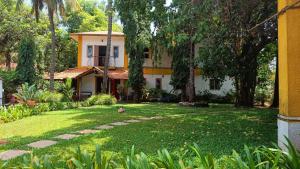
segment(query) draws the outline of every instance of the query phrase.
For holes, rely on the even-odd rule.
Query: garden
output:
[[[149,160],[157,156],[157,150],[165,148],[171,153],[174,161],[179,157],[195,143],[197,143],[199,151],[204,155],[211,154],[211,158],[215,159],[221,159],[231,154],[233,149],[240,153],[244,151],[244,145],[248,145],[253,152],[252,148],[262,145],[273,147],[272,143],[276,142],[277,133],[276,129],[276,110],[254,108],[250,109],[236,108],[231,105],[221,105],[215,104],[208,108],[183,107],[176,104],[158,103],[148,103],[144,104],[115,104],[110,106],[104,105],[98,105],[90,107],[84,107],[73,109],[45,112],[40,115],[28,117],[23,119],[0,125],[0,134],[2,138],[7,140],[8,144],[0,146],[0,152],[12,149],[20,149],[33,152],[32,156],[40,157],[43,162],[46,153],[54,164],[58,160],[60,164],[64,164],[74,156],[74,158],[81,158],[73,152],[80,146],[83,154],[86,149],[88,154],[94,153],[96,145],[99,145],[102,153],[108,157],[113,156],[117,160],[117,156],[124,157],[131,154],[131,149],[134,144],[135,153],[145,152]],[[55,139],[55,137],[64,134],[69,134],[86,129],[95,129],[96,126],[135,119],[147,118],[148,117],[163,117],[129,124],[124,126],[116,126],[111,129],[99,131],[68,140]],[[57,140],[58,143],[49,147],[39,149],[29,147],[26,145],[39,140],[50,140]],[[23,163],[23,156],[10,161],[10,165]],[[124,108],[126,111],[122,113],[117,112],[119,108]],[[29,161],[33,157],[29,154],[25,156]],[[89,158],[95,158],[91,154]],[[27,130],[19,130],[23,128]],[[29,163],[26,165],[33,165]]]

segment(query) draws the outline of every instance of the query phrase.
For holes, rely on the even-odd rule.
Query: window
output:
[[[150,58],[150,52],[149,48],[145,48],[144,51],[144,58]]]
[[[119,47],[118,46],[114,46],[113,49],[113,54],[114,58],[118,58],[119,56]]]
[[[156,78],[155,84],[155,88],[158,89],[162,89],[162,82],[161,84],[162,79],[160,78]]]
[[[209,84],[210,86],[210,90],[220,90],[221,86],[221,81],[218,79],[210,79]]]
[[[93,46],[89,45],[88,47],[87,45],[87,56],[88,58],[92,58],[93,56]]]

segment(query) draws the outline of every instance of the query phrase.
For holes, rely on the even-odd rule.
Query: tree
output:
[[[51,33],[51,54],[50,71],[49,69],[50,75],[50,90],[53,91],[54,89],[54,78],[56,59],[57,56],[56,51],[56,38],[55,31],[54,14],[64,15],[65,9],[65,5],[63,0],[32,0],[32,8],[35,15],[37,22],[39,19],[40,11],[42,11],[45,5],[47,6],[48,16],[50,24],[49,29]],[[74,0],[72,1],[66,1],[70,7],[77,7],[77,2]],[[23,0],[18,0],[17,6],[19,7],[23,2]]]
[[[30,36],[26,36],[28,37],[24,37],[21,41],[18,56],[18,64],[16,69],[18,80],[22,83],[34,84],[34,83],[36,79],[35,58],[36,56],[36,47],[34,39]]]
[[[135,101],[139,102],[142,95],[142,90],[144,86],[143,68],[144,60],[144,49],[150,47],[151,35],[150,25],[151,23],[151,8],[152,10],[151,2],[147,0],[133,0],[135,1],[127,0],[116,0],[116,7],[119,13],[121,21],[123,24],[123,29],[126,36],[125,39],[125,44],[126,50],[129,55],[129,85],[134,91],[134,97]]]
[[[103,86],[102,91],[103,93],[107,93],[108,92],[107,88],[108,84],[108,74],[109,62],[111,47],[112,29],[112,11],[113,13],[112,6],[112,0],[108,0],[107,10],[108,20],[108,30],[107,41],[106,52],[104,68],[103,82]]]
[[[198,29],[199,41],[205,44],[200,50],[200,58],[199,60],[203,66],[201,71],[207,76],[214,76],[222,79],[226,76],[234,77],[237,95],[237,106],[253,106],[255,90],[257,82],[258,57],[260,52],[267,45],[275,40],[277,35],[276,28],[276,23],[274,20],[270,20],[264,24],[252,30],[249,30],[259,23],[263,21],[271,15],[276,12],[276,2],[269,0],[254,0],[250,1],[244,0],[230,0],[220,1],[203,1],[210,6],[207,10],[202,11],[202,15],[207,17],[197,25],[198,27],[202,27],[202,29]]]
[[[188,43],[181,45],[183,46],[178,46],[174,47],[172,54],[172,68],[173,72],[172,72],[170,84],[174,87],[172,88],[176,90],[181,90],[181,101],[185,101],[186,90],[187,84],[189,77],[189,66],[188,62],[189,54],[189,43],[187,42]]]

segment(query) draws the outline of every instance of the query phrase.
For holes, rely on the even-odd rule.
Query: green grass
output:
[[[51,139],[60,134],[64,134],[74,132],[81,129],[88,129],[103,124],[146,116],[162,115],[165,119],[146,121],[139,123],[130,124],[126,126],[119,126],[109,130],[101,131],[97,133],[77,138],[67,141],[61,141],[56,145],[45,149],[33,150],[34,154],[38,155],[49,154],[55,155],[60,154],[64,155],[73,150],[80,145],[83,149],[94,150],[96,144],[100,144],[105,151],[109,153],[117,153],[128,154],[132,145],[135,145],[137,152],[142,151],[150,155],[156,153],[156,149],[165,148],[175,151],[194,142],[198,144],[204,153],[210,152],[217,157],[231,153],[233,148],[238,151],[242,149],[244,145],[255,146],[264,145],[269,146],[276,141],[277,135],[276,117],[277,111],[268,109],[249,109],[235,108],[230,105],[214,105],[209,108],[197,108],[181,107],[174,104],[129,104],[109,106],[99,106],[60,111],[48,112],[42,115],[30,117],[17,121],[0,125],[0,138],[9,140],[10,144],[0,146],[0,152],[10,149],[18,149],[32,150],[26,146],[26,144],[43,139]],[[124,106],[127,112],[123,114],[117,113],[119,106]]]

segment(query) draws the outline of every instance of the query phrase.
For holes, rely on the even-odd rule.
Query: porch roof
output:
[[[54,78],[56,80],[61,80],[69,78],[75,79],[76,78],[82,77],[89,74],[94,73],[99,74],[103,76],[104,71],[101,69],[97,67],[83,67],[81,68],[71,68],[64,71],[63,72],[55,73]],[[128,71],[126,70],[120,69],[116,69],[114,70],[109,70],[108,73],[108,77],[111,79],[128,79]],[[50,77],[48,73],[45,77],[45,79],[50,79]]]

